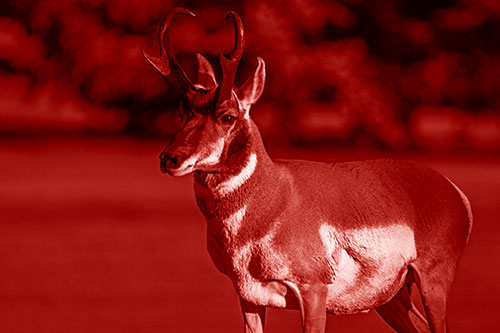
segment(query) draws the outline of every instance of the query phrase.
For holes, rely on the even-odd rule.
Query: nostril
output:
[[[168,158],[168,162],[174,166],[177,165],[178,160],[177,157],[178,156],[169,156]]]
[[[165,171],[170,169],[171,170],[179,168],[180,161],[182,161],[182,157],[181,155],[180,157],[178,153],[171,153],[165,152],[160,155],[160,165],[161,169]]]

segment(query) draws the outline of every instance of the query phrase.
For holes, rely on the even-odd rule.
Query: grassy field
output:
[[[162,175],[159,171],[157,155],[164,148],[164,142],[123,139],[65,139],[6,140],[0,141],[0,332],[238,332],[243,327],[238,300],[228,279],[216,271],[205,248],[205,222],[195,206],[191,177],[174,178]],[[428,164],[454,180],[471,199],[475,220],[472,238],[459,268],[450,306],[450,327],[452,332],[499,332],[498,311],[500,300],[500,199],[500,159],[483,155],[398,154]],[[393,332],[375,313],[362,315],[328,317],[328,330],[347,332]],[[303,151],[276,151],[272,156],[335,161],[377,157],[382,153],[339,150]],[[299,312],[268,309],[267,332],[300,332]]]

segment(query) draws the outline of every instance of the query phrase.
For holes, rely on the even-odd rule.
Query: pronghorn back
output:
[[[470,236],[472,225],[472,213],[468,199],[456,185],[432,169],[413,162],[387,159],[329,164],[302,160],[272,160],[267,153],[258,129],[250,117],[250,107],[262,96],[265,80],[265,62],[258,57],[256,69],[241,87],[234,87],[234,80],[244,46],[244,32],[242,20],[234,11],[227,14],[235,24],[236,36],[234,48],[230,54],[218,56],[223,76],[218,81],[211,65],[203,56],[198,55],[198,82],[193,84],[173,55],[168,38],[168,27],[175,14],[195,15],[183,8],[174,8],[160,24],[160,57],[144,56],[178,93],[181,100],[179,114],[185,123],[160,156],[160,170],[174,176],[193,174],[196,202],[207,223],[207,248],[216,267],[230,278],[240,299],[245,322],[245,332],[263,332],[265,307],[294,308],[301,310],[302,326],[305,332],[319,332],[325,329],[326,313],[345,314],[375,309],[395,330],[445,332],[448,299],[458,261]],[[425,310],[424,317],[411,302],[411,284],[417,285]]]

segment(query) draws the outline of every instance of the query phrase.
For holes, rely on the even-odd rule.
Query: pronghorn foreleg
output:
[[[300,295],[303,304],[302,311],[302,328],[304,333],[325,333],[327,315],[326,312],[326,304],[328,288],[323,284],[315,284],[299,287]]]
[[[240,298],[240,302],[243,314],[244,320],[244,333],[264,333],[265,314],[266,310],[265,307],[252,304]]]

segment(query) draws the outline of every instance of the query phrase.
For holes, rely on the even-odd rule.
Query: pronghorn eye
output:
[[[221,121],[227,124],[230,124],[234,122],[235,118],[234,116],[230,115],[224,115],[221,119]]]

